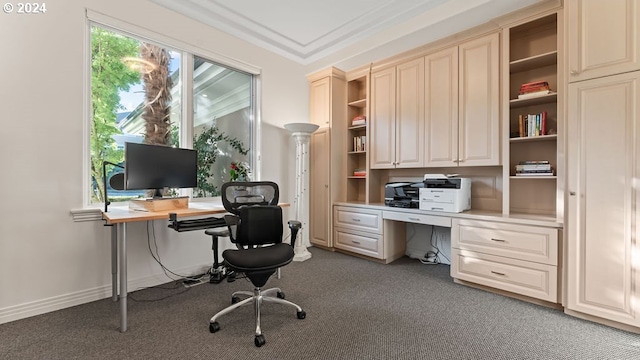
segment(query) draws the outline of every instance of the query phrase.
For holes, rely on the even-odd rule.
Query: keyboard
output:
[[[225,218],[213,217],[208,217],[206,218],[195,219],[179,220],[171,220],[168,226],[178,232],[198,230],[202,230],[210,228],[221,227],[226,226]]]

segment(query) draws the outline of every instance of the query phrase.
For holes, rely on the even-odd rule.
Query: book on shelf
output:
[[[366,124],[366,116],[364,115],[359,115],[355,117],[354,117],[351,122],[351,126],[367,125]]]
[[[555,93],[551,90],[547,89],[548,90],[541,90],[519,94],[518,97],[519,100],[535,98],[548,95],[554,94]]]
[[[527,165],[536,164],[534,165],[543,164],[550,164],[550,161],[548,160],[522,160],[524,161],[519,161],[518,165]]]
[[[551,171],[553,167],[549,164],[524,164],[522,165],[516,165],[515,170],[517,171],[515,172],[531,171],[535,172],[536,171]]]
[[[549,84],[547,81],[543,80],[537,80],[539,81],[535,81],[521,84],[520,89],[520,93],[535,91],[545,87],[549,88]]]
[[[362,177],[366,176],[366,170],[364,169],[355,169],[353,172],[353,176],[360,176]]]
[[[545,171],[543,172],[516,172],[515,176],[525,176],[523,177],[530,176],[554,176],[554,175],[553,171]]]

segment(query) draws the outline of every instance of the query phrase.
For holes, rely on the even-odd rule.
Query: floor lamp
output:
[[[308,123],[290,123],[284,125],[285,129],[289,130],[294,138],[296,143],[296,179],[294,205],[296,215],[296,219],[302,223],[302,229],[296,242],[294,250],[294,261],[304,261],[311,258],[311,254],[306,248],[311,245],[306,235],[308,232],[307,227],[308,223],[309,183],[309,146],[311,134],[318,129],[319,125]]]

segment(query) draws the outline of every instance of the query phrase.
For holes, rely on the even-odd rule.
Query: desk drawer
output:
[[[522,261],[456,249],[452,249],[451,276],[455,278],[507,291],[555,303],[558,303],[557,278],[557,267],[548,265]]]
[[[334,228],[334,245],[336,248],[376,258],[381,259],[383,258],[382,244],[382,235],[356,231],[339,228]]]
[[[350,207],[336,206],[334,209],[334,226],[363,231],[374,232],[378,234],[382,234],[382,229],[383,227],[381,211],[365,209],[354,207]]]
[[[550,265],[558,265],[558,229],[513,224],[509,224],[487,221],[478,221],[463,219],[454,219],[451,236],[452,248],[507,257],[520,260],[532,261]]]
[[[444,216],[436,216],[424,214],[411,213],[396,211],[392,211],[384,210],[382,215],[383,219],[405,222],[417,223],[422,224],[439,226],[446,227],[451,227],[452,221],[450,217]]]

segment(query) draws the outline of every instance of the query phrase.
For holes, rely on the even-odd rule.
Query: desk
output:
[[[112,225],[111,236],[111,259],[112,281],[112,297],[113,301],[118,301],[118,260],[119,258],[120,291],[119,295],[120,303],[120,332],[127,332],[127,296],[128,292],[127,285],[127,243],[126,234],[127,224],[133,222],[140,222],[152,220],[169,220],[169,213],[176,213],[179,218],[205,215],[224,214],[226,211],[220,202],[201,202],[191,201],[188,208],[184,209],[179,209],[157,212],[151,212],[132,210],[126,207],[110,207],[107,212],[103,212],[103,218],[108,225]]]

